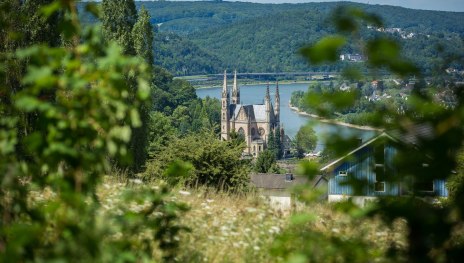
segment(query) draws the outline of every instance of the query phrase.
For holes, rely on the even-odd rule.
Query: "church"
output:
[[[257,158],[260,152],[266,149],[268,144],[268,137],[272,130],[275,134],[276,129],[281,129],[281,138],[284,138],[283,128],[280,128],[280,99],[278,81],[276,85],[276,89],[274,105],[271,102],[269,91],[269,85],[267,85],[264,104],[246,105],[242,104],[240,98],[240,89],[237,84],[237,74],[235,70],[232,91],[232,97],[227,84],[227,73],[225,70],[221,101],[222,105],[221,110],[221,140],[229,140],[232,131],[242,135],[245,139],[247,148],[243,152]]]

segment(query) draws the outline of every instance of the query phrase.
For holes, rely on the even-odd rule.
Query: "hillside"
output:
[[[339,70],[343,67],[343,63],[337,63],[332,65],[316,66],[310,66],[299,57],[298,51],[303,45],[314,42],[328,34],[333,33],[333,27],[324,19],[327,14],[314,8],[314,10],[292,11],[286,11],[236,23],[229,26],[211,30],[204,33],[193,34],[189,36],[194,43],[226,62],[223,67],[235,68],[245,72],[273,72],[306,70],[323,71]],[[442,56],[435,48],[439,46],[447,52],[463,55],[464,46],[461,37],[456,33],[451,33],[447,31],[440,31],[436,33],[425,34],[420,31],[413,31],[402,28],[402,32],[414,34],[411,38],[404,38],[398,33],[385,33],[389,37],[395,39],[403,45],[404,54],[421,66],[425,72],[431,71],[433,62]],[[365,28],[360,34],[365,40],[382,34],[374,30]],[[353,53],[359,53],[355,44],[351,44],[342,52]]]
[[[313,42],[334,31],[326,18],[335,7],[348,2],[291,4],[261,4],[237,2],[142,2],[150,10],[152,21],[158,25],[161,32],[169,31],[184,35],[184,39],[192,41],[196,52],[188,55],[194,63],[185,62],[184,65],[191,65],[189,71],[193,74],[201,74],[209,71],[205,69],[216,69],[208,73],[219,72],[222,68],[235,69],[244,72],[267,72],[313,70],[338,70],[343,67],[342,63],[319,67],[308,67],[307,63],[301,59],[297,53],[302,45]],[[380,15],[384,20],[386,27],[399,28],[405,33],[413,33],[415,37],[403,40],[399,34],[389,35],[402,43],[405,54],[423,67],[424,71],[431,71],[431,62],[439,58],[440,54],[436,50],[437,45],[444,49],[462,55],[463,45],[461,40],[464,33],[464,25],[459,22],[464,20],[464,13],[417,10],[391,6],[358,4],[350,3],[349,4]],[[186,74],[177,67],[171,67],[169,61],[159,54],[164,66],[177,73]],[[378,35],[378,32],[366,29],[362,34],[365,39]],[[185,54],[177,56],[179,49],[171,48],[173,57],[185,57]],[[351,45],[343,51],[357,53],[355,46]],[[208,59],[196,58],[200,54],[207,54]],[[208,65],[200,66],[201,61],[208,61]]]
[[[325,71],[339,70],[343,67],[343,63],[319,67],[309,66],[297,53],[302,45],[310,43],[334,31],[327,19],[332,9],[343,4],[349,4],[377,14],[383,18],[386,28],[400,28],[404,34],[411,34],[415,36],[406,39],[397,33],[388,35],[402,43],[405,55],[411,58],[427,72],[432,70],[431,64],[443,55],[437,51],[437,46],[447,52],[464,57],[464,44],[462,40],[464,36],[464,13],[418,10],[382,5],[371,5],[343,2],[291,4],[262,4],[239,2],[194,2],[145,1],[136,3],[138,7],[144,4],[151,16],[151,22],[156,26],[155,41],[155,63],[167,69],[175,75],[194,75],[220,72],[224,69],[236,69],[242,72],[269,72],[306,70]],[[365,29],[361,37],[368,38],[378,35],[377,31]],[[350,45],[342,52],[357,53],[356,46]],[[92,16],[84,15],[83,19],[88,23],[96,23]],[[459,69],[463,65],[454,65]]]
[[[155,64],[167,69],[174,75],[183,75],[206,74],[213,72],[218,72],[222,70],[223,63],[215,56],[202,49],[184,37],[171,32],[157,32],[155,35],[154,47],[155,59]]]
[[[152,2],[145,1],[141,2],[136,2],[138,6],[144,5],[149,11],[152,18],[152,22],[157,24],[161,23],[160,30],[186,34],[207,30],[224,26],[239,22],[245,20],[288,11],[312,11],[316,10],[326,15],[337,6],[346,4],[359,7],[369,12],[373,12],[382,16],[385,21],[387,27],[399,27],[411,30],[419,30],[425,33],[432,33],[438,31],[443,31],[454,32],[464,35],[464,13],[460,12],[451,12],[420,10],[409,9],[400,7],[384,5],[371,5],[347,2],[304,3],[300,4],[262,4],[242,2],[214,2],[210,1],[182,2],[156,1]]]

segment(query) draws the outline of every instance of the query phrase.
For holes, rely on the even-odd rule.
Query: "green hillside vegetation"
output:
[[[338,6],[347,4],[361,8],[367,12],[375,13],[385,18],[385,28],[401,28],[404,32],[416,34],[412,39],[402,39],[398,33],[386,35],[401,43],[404,55],[420,65],[427,74],[431,73],[433,64],[441,55],[438,50],[464,57],[464,45],[462,39],[464,32],[464,13],[418,10],[382,5],[371,5],[343,2],[290,4],[262,4],[238,2],[194,2],[145,1],[136,3],[137,7],[145,6],[151,17],[151,23],[155,25],[155,42],[154,46],[155,64],[164,67],[177,76],[218,73],[225,69],[236,69],[242,72],[270,72],[307,70],[316,71],[339,71],[347,65],[340,62],[334,64],[308,67],[306,62],[297,53],[304,43],[312,43],[325,34],[333,32],[333,28],[324,18]],[[381,34],[376,31],[363,28],[361,35],[367,39]],[[359,53],[360,48],[353,43],[341,51],[349,53]],[[80,11],[83,23],[95,23],[96,19]],[[462,65],[456,63],[455,68],[461,69]],[[83,11],[83,4],[79,9]]]
[[[204,74],[221,71],[223,63],[216,56],[209,54],[206,50],[201,48],[183,36],[168,32],[155,32],[154,42],[155,64],[167,69],[174,75],[183,75]]]
[[[229,26],[211,30],[205,33],[198,33],[191,35],[192,41],[202,48],[211,52],[222,60],[225,68],[235,68],[243,72],[274,72],[307,70],[320,71],[339,71],[347,64],[341,62],[321,66],[307,65],[298,54],[300,48],[306,43],[313,43],[317,39],[333,31],[333,27],[327,24],[323,18],[325,13],[315,10],[308,11],[287,11],[240,22]],[[433,62],[441,56],[438,47],[447,52],[450,51],[454,54],[464,55],[464,47],[462,39],[455,33],[444,33],[418,34],[410,39],[403,39],[397,34],[380,33],[372,29],[363,28],[361,34],[363,38],[370,39],[380,36],[385,36],[394,39],[403,46],[403,54],[421,66],[424,71],[431,71]],[[350,53],[360,53],[359,47],[352,43],[340,51]]]
[[[384,24],[388,27],[399,27],[411,30],[418,30],[430,33],[437,31],[443,31],[456,32],[460,34],[464,34],[464,26],[462,23],[464,16],[463,12],[446,12],[438,11],[416,10],[393,6],[383,5],[370,5],[346,2],[313,3],[291,4],[263,4],[239,2],[214,2],[210,1],[184,2],[154,1],[152,2],[137,2],[138,6],[144,5],[149,11],[152,18],[152,22],[157,24],[162,23],[161,30],[185,34],[207,30],[262,16],[271,15],[282,12],[291,11],[312,11],[316,10],[327,15],[330,10],[342,4],[347,4],[361,8],[368,12],[375,13],[385,18]]]

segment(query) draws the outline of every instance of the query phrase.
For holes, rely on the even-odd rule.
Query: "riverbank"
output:
[[[334,120],[330,119],[327,119],[317,115],[308,113],[301,111],[298,107],[294,107],[289,101],[289,108],[293,111],[294,111],[298,114],[303,116],[307,116],[319,120],[317,121],[348,127],[357,129],[362,130],[375,131],[380,132],[384,131],[381,129],[369,126],[363,126]]]
[[[324,82],[328,80],[323,81],[315,80],[303,80],[299,81],[291,80],[283,80],[278,83],[283,85],[290,84],[308,84],[309,88],[309,84],[313,84],[317,82]],[[259,85],[265,85],[269,82],[270,86],[275,85],[275,82],[259,81],[251,81],[249,82],[242,83],[241,82],[240,87],[246,86]],[[219,84],[219,83],[215,85],[200,85],[196,86],[195,84],[191,84],[193,85],[195,89],[207,89],[218,88],[222,88],[223,83]]]

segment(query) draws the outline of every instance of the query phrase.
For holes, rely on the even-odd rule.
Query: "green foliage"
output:
[[[269,150],[265,150],[261,152],[260,151],[259,155],[256,160],[254,167],[255,171],[259,173],[266,173],[270,172],[271,168],[276,165],[276,160],[275,153]]]
[[[122,48],[124,54],[135,55],[135,50],[134,41],[132,35],[132,31],[134,26],[137,21],[137,11],[135,5],[134,0],[103,0],[101,4],[102,8],[102,16],[101,16],[103,36],[108,40],[116,41]]]
[[[192,2],[144,1],[136,3],[138,7],[145,6],[157,31],[155,38],[156,63],[176,75],[215,74],[226,68],[234,68],[242,72],[277,72],[310,70],[311,71],[338,71],[347,73],[345,67],[351,63],[339,62],[328,65],[319,64],[307,66],[297,54],[299,49],[306,43],[312,43],[337,29],[345,35],[351,28],[356,28],[355,34],[364,40],[388,35],[391,39],[403,46],[402,56],[408,58],[429,74],[433,73],[435,61],[442,59],[437,50],[438,46],[443,52],[463,57],[463,42],[464,28],[459,21],[463,20],[463,14],[458,12],[444,12],[406,9],[399,7],[344,3],[351,8],[339,8],[340,3],[268,4],[259,4],[235,2],[215,3],[206,1]],[[355,54],[360,52],[362,48],[356,39],[348,38],[342,52]],[[401,28],[406,34],[415,33],[412,38],[406,38],[398,33],[381,33],[375,30],[380,27],[389,28]],[[369,66],[363,63],[357,63],[360,69],[349,73],[359,76]],[[336,21],[333,27],[322,18],[332,12]],[[387,66],[412,68],[399,59],[396,64]],[[375,13],[382,13],[387,19],[383,25]],[[463,69],[462,62],[453,65]],[[359,18],[360,22],[350,19],[351,16]],[[368,30],[365,25],[374,26]],[[320,52],[313,52],[317,57]],[[330,58],[334,61],[339,57]]]
[[[209,132],[200,132],[181,137],[172,141],[166,146],[161,148],[159,155],[148,163],[147,168],[144,174],[145,178],[152,180],[160,178],[167,181],[171,185],[185,185],[193,187],[206,186],[221,190],[236,192],[246,191],[248,183],[248,163],[240,158],[243,151],[243,144],[235,144],[218,140],[216,135]],[[184,162],[190,163],[189,171],[184,177],[174,173],[165,173],[164,171],[173,164],[176,165],[185,166]]]
[[[132,29],[132,37],[134,42],[134,46],[135,52],[138,56],[142,57],[148,65],[152,64],[154,60],[153,49],[153,28],[150,22],[150,17],[146,9],[143,6],[139,12],[140,13],[137,20]]]
[[[359,218],[379,218],[391,228],[399,220],[404,220],[407,227],[407,247],[399,248],[393,241],[386,251],[375,251],[372,244],[364,242],[362,237],[346,240],[337,237],[325,236],[308,229],[308,223],[314,222],[310,216],[296,222],[296,230],[282,235],[282,241],[277,244],[276,255],[292,260],[308,261],[317,261],[319,256],[331,260],[330,255],[342,256],[332,261],[362,261],[371,260],[379,252],[381,259],[386,261],[423,262],[458,262],[463,250],[462,229],[464,207],[462,202],[463,186],[460,182],[453,185],[453,198],[445,204],[439,205],[423,198],[424,194],[410,187],[416,182],[450,179],[462,158],[457,154],[463,144],[464,136],[462,112],[464,107],[462,87],[451,84],[454,104],[450,106],[448,100],[444,101],[432,90],[427,91],[425,81],[418,81],[404,110],[400,111],[387,105],[377,108],[375,123],[379,126],[396,130],[400,137],[411,136],[416,140],[413,144],[394,144],[399,149],[394,161],[396,172],[393,181],[405,182],[403,186],[412,189],[407,196],[397,197],[378,197],[378,201],[370,204],[363,210],[358,209],[349,201],[335,205],[334,209],[347,213],[355,223]],[[400,46],[392,39],[381,37],[375,37],[361,41],[362,51],[368,58],[369,69],[374,77],[379,69],[388,69],[393,75],[412,77],[413,73],[422,80],[420,73],[412,62],[404,58]],[[318,113],[328,113],[329,109],[343,111],[356,106],[355,100],[358,95],[346,92],[314,93],[307,96],[307,103],[314,107]],[[359,32],[362,25],[366,23],[379,22],[370,15],[358,10],[344,13],[344,21],[348,21],[348,26],[338,30],[353,32]],[[338,153],[354,148],[351,142],[341,143],[339,136],[332,136],[331,143],[339,146],[330,149]],[[334,55],[333,45],[324,42],[315,45],[326,51],[320,53],[326,55],[319,60],[330,60]],[[305,244],[299,247],[279,247],[295,237],[299,241],[295,244]],[[349,185],[354,188],[365,187],[364,183],[354,180]],[[452,60],[447,60],[446,64],[438,66],[444,70]],[[318,174],[316,169],[309,173],[311,178]],[[351,148],[340,149],[342,145],[351,145]],[[322,244],[326,244],[316,248],[313,244]],[[443,86],[437,90],[444,91]],[[313,59],[308,55],[307,60]]]
[[[281,159],[283,155],[283,147],[281,131],[280,126],[277,126],[275,129],[275,137],[276,153],[276,159]]]
[[[297,133],[295,138],[297,149],[300,157],[304,152],[308,153],[314,150],[317,144],[317,137],[313,128],[309,125],[305,125],[300,128]]]
[[[2,14],[0,26],[4,45],[0,50],[0,57],[9,59],[0,61],[0,171],[1,175],[0,210],[2,217],[0,224],[0,262],[56,262],[69,260],[87,262],[114,261],[142,261],[150,258],[158,242],[166,260],[170,260],[174,257],[178,243],[172,240],[182,228],[176,222],[179,213],[186,208],[174,202],[166,201],[168,193],[166,187],[159,190],[141,189],[128,195],[127,202],[148,203],[147,210],[134,211],[120,210],[107,218],[102,218],[98,212],[100,203],[96,194],[103,175],[109,172],[109,159],[127,159],[132,129],[141,126],[139,108],[150,96],[148,66],[140,58],[122,55],[123,49],[114,42],[106,43],[100,38],[97,28],[82,29],[79,24],[74,1],[43,1],[52,4],[35,6],[27,16],[38,17],[37,21],[47,23],[58,14],[62,14],[62,20],[56,24],[50,23],[51,31],[58,32],[67,46],[55,46],[55,35],[51,34],[51,39],[42,41],[40,37],[21,43],[20,33],[13,23],[13,18],[21,17],[25,13],[8,12]],[[141,229],[150,226],[149,237],[145,240],[140,239]],[[11,71],[4,64],[24,65],[24,70]],[[17,7],[18,1],[11,1],[1,7]],[[36,28],[21,29],[37,37]],[[41,1],[27,1],[22,7]],[[139,240],[144,248],[137,251],[129,250],[140,247]],[[19,82],[11,82],[12,77]]]
[[[142,7],[140,12],[140,16],[137,16],[137,11],[133,0],[118,1],[108,0],[102,1],[102,32],[107,41],[116,41],[123,49],[124,54],[129,55],[136,55],[140,57],[150,66],[153,64],[153,29],[150,23],[150,18],[147,11]],[[140,172],[145,164],[148,146],[148,129],[149,115],[152,108],[152,101],[147,101],[147,103],[141,105],[139,109],[141,120],[141,126],[132,130],[132,135],[130,145],[130,150],[133,160],[132,166],[130,167],[133,172]],[[136,85],[132,77],[128,75],[127,78],[132,87]],[[129,102],[134,98],[128,97]]]

